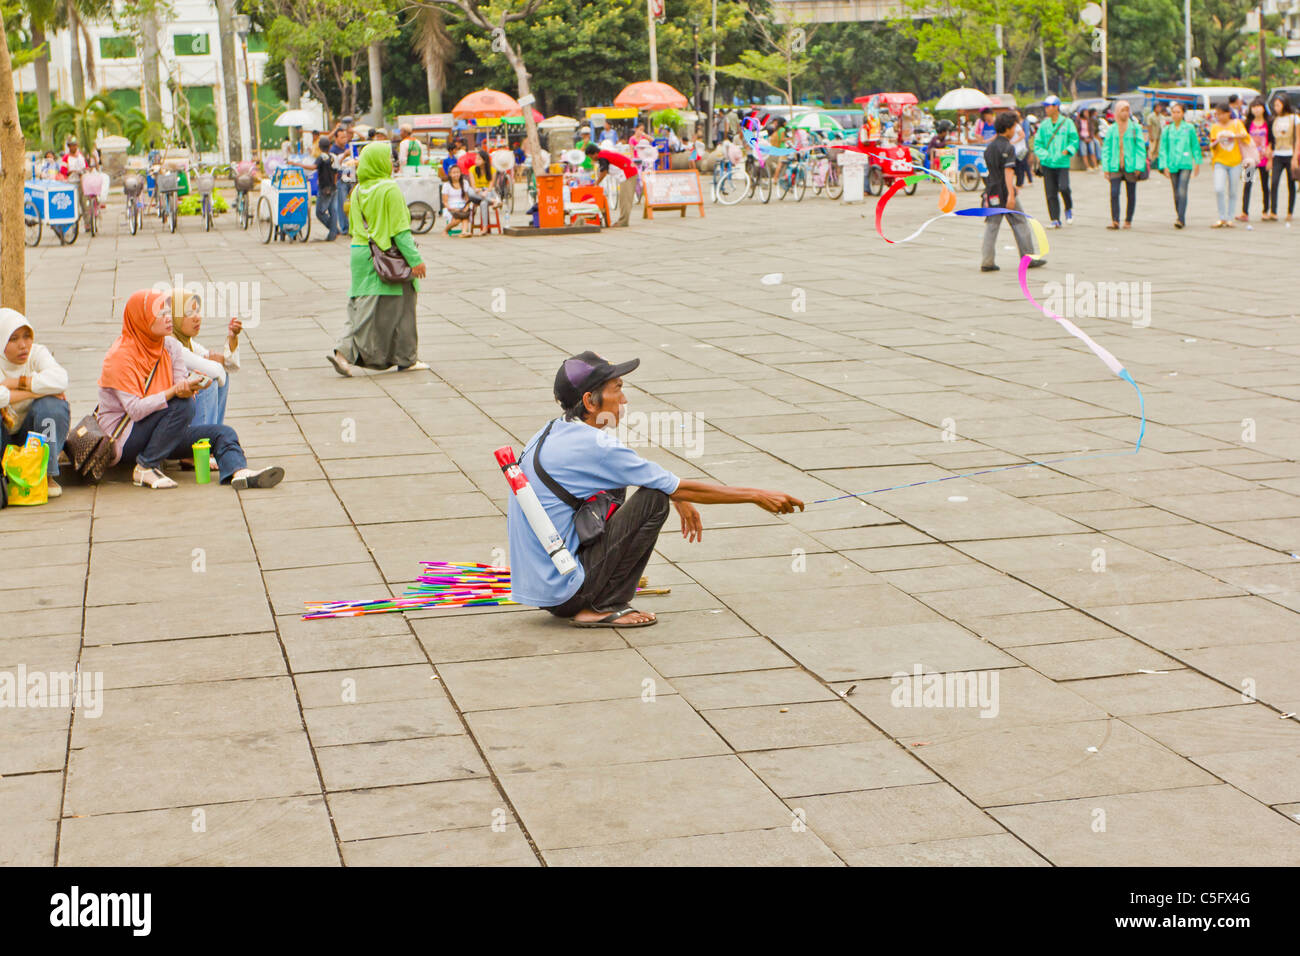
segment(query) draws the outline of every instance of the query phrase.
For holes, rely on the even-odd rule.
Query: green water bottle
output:
[[[208,439],[202,439],[192,444],[192,449],[195,469],[196,483],[201,484],[209,483],[211,479],[210,464],[210,443]]]

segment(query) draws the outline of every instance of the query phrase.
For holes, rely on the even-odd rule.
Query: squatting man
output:
[[[627,410],[622,378],[639,366],[639,358],[614,365],[589,350],[566,360],[555,374],[554,395],[564,412],[531,436],[518,463],[578,565],[576,573],[562,575],[531,528],[514,494],[510,496],[507,513],[513,601],[542,608],[581,627],[638,627],[656,624],[656,615],[634,609],[630,603],[673,503],[680,517],[682,535],[690,542],[702,540],[702,519],[694,504],[752,503],[775,515],[804,509],[803,502],[782,492],[726,486],[678,477],[612,438],[604,429],[617,425]],[[599,505],[606,518],[604,532],[583,545],[575,521],[575,507],[602,493],[608,496]],[[629,486],[637,490],[626,497]]]

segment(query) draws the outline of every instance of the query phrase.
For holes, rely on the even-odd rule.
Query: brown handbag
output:
[[[98,483],[113,460],[116,443],[130,422],[130,417],[125,414],[114,430],[111,437],[104,432],[97,417],[98,409],[97,405],[95,411],[83,418],[70,432],[65,442],[64,447],[75,471],[86,481],[92,484]],[[146,394],[158,367],[161,357],[151,371],[145,385]]]
[[[400,283],[412,280],[412,273],[410,265],[392,241],[387,250],[381,249],[372,237],[368,242],[373,265],[377,274],[383,281],[391,283]],[[361,209],[360,196],[353,206],[366,231],[371,232]]]

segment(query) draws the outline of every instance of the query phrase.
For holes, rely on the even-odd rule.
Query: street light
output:
[[[1080,19],[1087,25],[1093,28],[1093,51],[1101,53],[1101,97],[1108,98],[1108,58],[1107,39],[1108,13],[1106,0],[1101,4],[1090,2],[1085,5],[1080,12]]]
[[[252,31],[251,17],[246,14],[236,14],[233,19],[235,30],[241,41],[243,63],[245,72],[246,92],[248,100],[248,113],[250,121],[250,140],[255,158],[260,159],[260,117],[257,105],[256,83],[253,78],[249,67],[247,41]]]

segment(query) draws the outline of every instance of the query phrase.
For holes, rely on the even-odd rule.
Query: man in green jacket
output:
[[[1069,178],[1071,158],[1079,150],[1079,139],[1077,130],[1072,120],[1061,115],[1059,98],[1051,94],[1043,101],[1046,116],[1039,126],[1034,139],[1033,147],[1040,163],[1050,219],[1054,228],[1062,228],[1058,195],[1064,201],[1065,223],[1072,222],[1072,196]]]

